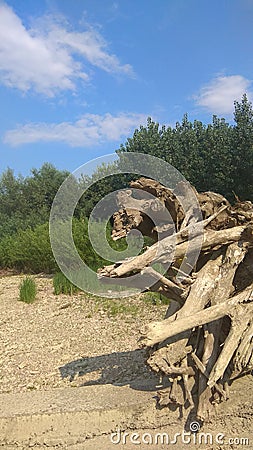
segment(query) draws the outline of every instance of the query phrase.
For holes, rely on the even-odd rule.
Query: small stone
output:
[[[66,303],[60,306],[59,308],[60,310],[69,308],[71,305],[71,303],[69,302],[67,303]]]
[[[27,366],[27,362],[23,361],[25,362],[23,362],[17,367],[20,369],[22,369]]]

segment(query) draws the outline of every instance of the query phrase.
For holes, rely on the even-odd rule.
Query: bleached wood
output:
[[[231,298],[227,301],[198,312],[187,317],[183,317],[180,319],[172,321],[171,317],[160,322],[154,322],[146,326],[145,332],[143,332],[140,340],[143,346],[152,346],[173,336],[195,327],[217,320],[227,315],[231,316],[235,311],[235,306],[243,302],[253,301],[253,284],[244,291]]]
[[[212,387],[216,381],[220,379],[223,375],[233,355],[239,344],[241,337],[243,333],[246,329],[248,324],[248,317],[251,317],[253,313],[253,305],[251,304],[246,307],[238,309],[239,311],[236,315],[234,312],[234,316],[232,320],[232,325],[228,336],[224,344],[224,346],[220,355],[213,367],[209,377],[208,386]]]
[[[228,382],[235,377],[253,369],[253,294],[252,271],[253,223],[253,203],[238,201],[233,207],[222,195],[212,192],[198,193],[192,190],[198,201],[204,220],[200,221],[200,217],[187,194],[191,186],[187,183],[179,183],[174,191],[153,180],[142,178],[131,183],[131,188],[136,188],[144,192],[143,198],[137,193],[134,199],[131,190],[127,191],[118,198],[119,213],[115,213],[115,237],[125,236],[132,228],[136,228],[144,234],[159,240],[142,254],[103,268],[100,272],[100,276],[105,281],[158,292],[172,299],[165,320],[149,324],[141,332],[140,344],[151,348],[148,363],[153,370],[169,377],[172,383],[171,387],[160,392],[160,406],[171,403],[192,408],[195,401],[197,417],[201,420],[206,420],[212,403],[228,398]],[[152,265],[158,262],[170,267],[164,275],[157,272]],[[193,377],[199,390],[197,401],[192,395]],[[195,256],[195,263],[191,262],[190,256]],[[150,194],[158,199],[150,201]],[[131,276],[139,271],[138,277]],[[132,278],[137,285],[132,286]],[[148,218],[149,213],[155,220]],[[193,356],[195,368],[190,355]],[[177,232],[173,234],[173,227]]]

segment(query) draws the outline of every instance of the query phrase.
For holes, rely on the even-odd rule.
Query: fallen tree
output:
[[[197,419],[204,421],[208,419],[214,404],[227,399],[229,395],[229,385],[237,376],[253,371],[253,204],[248,201],[242,202],[238,200],[233,206],[222,196],[213,192],[199,193],[195,192],[202,214],[202,220],[197,218],[191,203],[184,211],[179,196],[173,191],[150,179],[142,178],[129,184],[131,189],[119,192],[118,199],[119,211],[114,214],[114,225],[112,236],[115,240],[126,236],[131,229],[135,228],[157,241],[141,254],[99,270],[99,277],[106,282],[116,278],[120,284],[127,286],[132,275],[139,273],[139,286],[145,291],[145,284],[149,285],[146,290],[157,291],[171,299],[166,317],[163,321],[151,323],[141,330],[140,345],[150,348],[149,356],[147,362],[154,371],[161,374],[168,386],[158,392],[160,406],[174,404],[190,410],[196,406]],[[182,261],[187,264],[187,258],[191,252],[197,252],[200,245],[196,266],[187,268],[187,274],[180,269]],[[153,265],[159,263],[165,266],[169,261],[168,268],[162,275]],[[132,196],[132,189],[139,190],[140,194],[138,198]],[[180,185],[181,196],[189,185]]]

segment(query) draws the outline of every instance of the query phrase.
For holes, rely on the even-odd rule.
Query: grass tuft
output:
[[[33,303],[35,299],[37,291],[36,284],[34,280],[30,277],[28,276],[21,282],[20,287],[19,296],[19,300],[24,302],[28,304]]]
[[[54,294],[57,295],[64,294],[68,295],[72,295],[80,291],[80,289],[72,283],[66,277],[63,273],[59,272],[54,275],[53,280]]]

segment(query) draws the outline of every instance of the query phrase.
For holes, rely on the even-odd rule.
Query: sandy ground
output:
[[[154,305],[139,298],[135,298],[115,300],[92,298],[82,293],[72,296],[63,295],[55,296],[53,292],[52,279],[42,276],[34,276],[38,289],[37,298],[33,304],[27,304],[19,301],[19,286],[23,276],[5,276],[0,278],[0,393],[17,392],[28,390],[46,389],[97,383],[116,383],[123,384],[138,378],[154,378],[145,364],[145,351],[138,348],[139,328],[144,324],[153,320],[162,319],[167,309],[166,305]],[[118,313],[110,317],[110,302],[125,304],[127,311],[123,313]]]
[[[24,276],[14,275],[0,277],[0,393],[13,393],[37,390],[49,390],[53,388],[76,387],[86,385],[106,384],[127,385],[146,381],[156,386],[160,381],[145,365],[146,351],[138,348],[139,329],[146,323],[163,318],[167,309],[166,305],[154,305],[150,302],[145,302],[141,296],[127,299],[113,300],[114,305],[124,304],[125,312],[110,316],[111,308],[109,299],[103,300],[80,293],[71,297],[65,295],[55,296],[53,292],[52,279],[43,275],[34,277],[38,288],[36,301],[31,305],[19,301],[19,285]],[[241,381],[240,394],[234,393],[236,408],[233,408],[233,384],[231,388],[232,405],[231,412],[213,421],[210,428],[213,433],[226,431],[227,435],[238,439],[238,441],[228,445],[182,445],[181,448],[212,450],[253,449],[252,421],[253,377],[249,375]],[[69,448],[74,450],[102,448],[109,450],[113,448],[122,448],[129,450],[136,448],[134,444],[116,446],[109,442],[109,436],[99,436],[89,441]],[[153,447],[156,448],[179,448],[175,445]],[[152,447],[145,444],[136,447],[141,449]],[[248,443],[240,441],[245,437],[250,439]],[[148,432],[148,430],[134,430],[140,433]],[[162,429],[171,434],[171,428]],[[6,450],[14,448],[6,445]],[[149,430],[152,434],[155,430]]]

